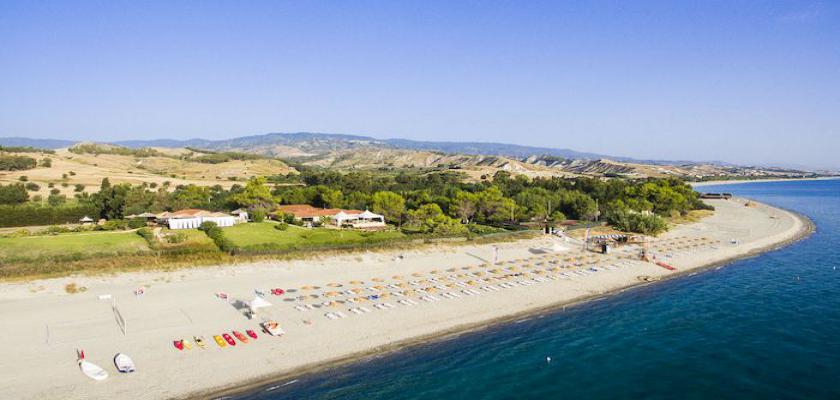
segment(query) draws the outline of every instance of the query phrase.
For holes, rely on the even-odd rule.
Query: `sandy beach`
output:
[[[7,339],[4,360],[0,365],[0,382],[8,399],[92,399],[120,397],[142,399],[212,397],[282,376],[295,374],[463,330],[474,329],[517,316],[612,293],[644,282],[639,278],[666,279],[773,248],[808,235],[812,228],[810,222],[794,213],[739,198],[707,201],[716,207],[715,213],[701,221],[676,227],[648,245],[648,252],[677,270],[638,260],[639,246],[625,246],[606,255],[584,252],[576,242],[551,236],[498,244],[498,265],[494,265],[494,245],[437,246],[414,251],[388,251],[312,259],[160,272],[127,273],[116,276],[74,277],[0,285],[0,325]],[[97,383],[83,375],[76,363],[75,350],[84,349],[88,360],[106,369],[111,378]],[[213,342],[212,335],[256,329],[260,339],[221,348]],[[272,306],[261,310],[256,319],[248,319],[236,305],[253,299],[256,291],[264,291]],[[127,375],[117,373],[112,360],[117,352],[131,355],[139,371]],[[177,350],[172,340],[202,335],[208,340],[206,349]],[[286,332],[280,339],[263,334],[257,326],[264,317],[278,321]],[[115,320],[113,301],[127,322],[125,335]],[[64,288],[70,283],[87,290],[69,295]],[[279,297],[267,292],[280,287],[287,292]],[[329,319],[326,313],[341,313],[344,317]],[[228,299],[217,298],[216,292],[228,293]],[[133,294],[143,286],[145,295]]]

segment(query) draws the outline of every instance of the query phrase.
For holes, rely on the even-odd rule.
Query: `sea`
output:
[[[440,341],[416,346],[333,369],[269,384],[235,398],[253,400],[307,399],[699,399],[840,399],[840,180],[766,182],[702,187],[702,191],[729,192],[802,213],[813,220],[817,231],[810,237],[783,248],[687,276],[630,290],[595,301]]]

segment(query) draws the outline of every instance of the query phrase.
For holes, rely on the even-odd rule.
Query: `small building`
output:
[[[93,219],[87,216],[85,216],[79,220],[79,223],[85,226],[93,225],[94,221]]]
[[[244,209],[240,208],[231,212],[231,214],[239,220],[239,222],[248,222],[249,218],[249,213]]]
[[[202,223],[207,222],[213,222],[222,227],[227,227],[232,226],[238,222],[237,217],[227,214],[196,209],[186,209],[173,212],[165,212],[157,215],[157,222],[167,226],[171,229],[194,229],[199,228]]]
[[[385,226],[384,216],[367,211],[339,209],[318,208],[304,204],[297,204],[295,205],[282,205],[278,207],[278,211],[285,214],[293,215],[295,219],[301,221],[305,224],[310,226],[316,223],[322,223],[327,219],[329,224],[336,227],[349,227],[363,229],[377,228]]]
[[[383,215],[376,214],[366,210],[364,212],[358,213],[349,213],[342,211],[338,213],[332,218],[336,226],[341,227],[349,226],[353,228],[362,229],[367,229],[385,227],[385,220]]]

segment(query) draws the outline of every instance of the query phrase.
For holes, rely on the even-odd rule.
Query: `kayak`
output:
[[[81,370],[84,374],[90,378],[95,380],[100,381],[104,380],[108,378],[108,374],[105,370],[98,366],[83,359],[78,360],[79,366]]]
[[[236,344],[236,343],[232,337],[228,334],[226,333],[222,335],[226,342],[232,346],[235,346]]]
[[[218,335],[215,335],[213,338],[219,347],[226,347],[227,345],[222,337]]]
[[[249,341],[249,340],[245,335],[238,331],[232,331],[233,335],[243,343],[248,343]]]
[[[205,347],[205,340],[203,336],[194,336],[194,340],[197,346],[199,346],[199,348],[204,349]]]
[[[246,330],[246,334],[252,338],[255,339],[257,339],[257,335],[255,331],[251,330]]]
[[[135,372],[136,369],[133,360],[128,356],[121,353],[117,353],[114,358],[114,363],[118,371],[122,373],[130,373]]]
[[[182,342],[183,346],[188,350],[192,348],[192,345],[190,341],[186,339],[183,339]]]
[[[183,340],[175,340],[173,343],[175,347],[179,350],[183,351],[184,349],[184,344]]]

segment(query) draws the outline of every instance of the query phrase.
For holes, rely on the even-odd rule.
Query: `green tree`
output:
[[[388,191],[381,191],[375,193],[372,197],[372,204],[373,212],[381,214],[385,217],[387,221],[400,225],[405,211],[405,200],[403,197],[396,193]]]
[[[29,198],[29,196],[26,189],[22,183],[17,183],[4,186],[0,184],[0,204],[4,204],[13,205],[25,203]]]
[[[479,200],[477,195],[473,193],[465,191],[458,191],[456,194],[452,204],[452,210],[456,216],[458,216],[463,223],[470,223],[478,210],[478,204]]]
[[[230,196],[230,200],[235,206],[247,208],[251,210],[259,209],[272,210],[276,207],[277,202],[269,187],[266,185],[267,181],[264,177],[252,177],[247,183],[244,189],[239,193]]]

